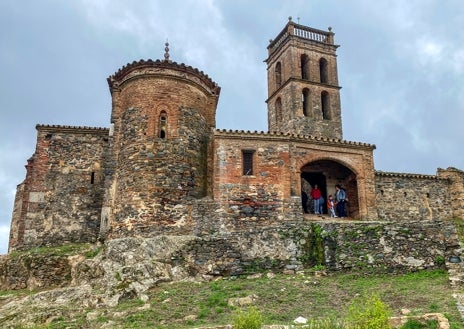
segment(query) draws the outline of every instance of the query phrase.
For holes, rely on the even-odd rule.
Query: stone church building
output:
[[[344,140],[337,65],[337,47],[332,30],[324,31],[301,25],[290,20],[268,47],[267,68],[268,94],[268,132],[233,131],[216,128],[216,110],[221,88],[201,70],[169,60],[168,44],[164,60],[132,62],[123,67],[108,78],[112,101],[110,128],[38,125],[36,149],[26,166],[26,178],[17,188],[11,226],[9,251],[74,242],[92,242],[129,236],[151,237],[161,234],[184,235],[206,235],[212,232],[233,232],[245,228],[252,222],[255,229],[277,222],[315,220],[314,216],[303,214],[302,191],[308,192],[316,184],[320,187],[324,198],[335,193],[335,185],[340,183],[347,191],[349,218],[364,221],[401,221],[464,218],[464,172],[455,168],[439,169],[435,175],[377,172],[374,167],[373,154],[376,145]]]

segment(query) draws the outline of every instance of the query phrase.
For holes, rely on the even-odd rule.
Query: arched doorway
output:
[[[356,218],[359,217],[358,185],[357,183],[356,174],[349,168],[338,162],[331,160],[318,160],[305,164],[300,170],[301,173],[302,205],[303,210],[308,210],[308,212],[312,212],[310,198],[311,189],[317,184],[321,191],[324,202],[323,213],[327,215],[327,209],[326,202],[329,195],[335,196],[335,185],[339,184],[345,189],[347,198],[347,211],[348,217]],[[305,203],[310,205],[307,209]],[[305,193],[308,198],[306,200]]]

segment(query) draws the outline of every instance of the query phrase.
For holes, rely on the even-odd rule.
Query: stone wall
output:
[[[12,220],[9,250],[26,249],[35,246],[48,245],[58,245],[69,242],[95,242],[99,230],[104,178],[104,156],[108,139],[108,130],[101,128],[73,127],[61,126],[42,126],[37,126],[38,132],[36,150],[32,158],[28,160],[26,179],[18,188]]]
[[[59,256],[46,254],[42,255],[25,253],[17,256],[6,256],[0,257],[0,290],[14,290],[19,289],[49,287],[66,286],[70,284],[72,277],[71,272],[73,263],[69,257],[65,256]]]
[[[450,256],[459,255],[459,242],[453,225],[443,221],[401,223],[373,222],[351,222],[319,221],[317,222],[286,222],[285,224],[255,229],[251,226],[240,232],[230,233],[226,236],[212,236],[192,241],[188,251],[183,251],[178,258],[196,260],[190,266],[198,272],[210,275],[234,275],[267,269],[284,272],[301,270],[317,265],[324,265],[331,270],[362,270],[381,273],[412,271],[423,269],[443,268]]]
[[[444,169],[438,168],[437,173],[438,178],[448,179],[450,183],[448,193],[448,197],[451,201],[451,206],[453,210],[452,216],[455,218],[459,218],[464,219],[464,171],[452,167],[448,167],[450,168]]]
[[[156,232],[163,230],[162,226],[181,226],[191,217],[191,204],[197,199],[206,196],[207,190],[207,147],[209,140],[209,130],[202,116],[194,109],[179,108],[178,113],[178,130],[177,137],[171,137],[163,139],[156,137],[147,137],[144,133],[147,121],[139,109],[129,109],[125,111],[125,127],[122,131],[124,143],[120,149],[116,171],[117,175],[117,188],[115,192],[115,201],[112,209],[114,217],[108,234],[110,238],[120,237],[129,234]]]
[[[455,228],[450,222],[437,221],[419,222],[375,222],[317,221],[305,222],[285,221],[264,227],[261,223],[244,221],[240,230],[228,230],[226,217],[218,215],[205,224],[204,229],[210,224],[210,230],[203,235],[158,235],[151,238],[130,237],[108,240],[98,256],[92,259],[81,256],[59,256],[47,257],[26,255],[8,255],[0,258],[0,289],[30,288],[71,284],[83,284],[100,285],[106,289],[148,289],[160,280],[184,280],[189,277],[205,278],[217,276],[240,275],[264,270],[291,273],[318,265],[324,265],[330,270],[361,270],[365,272],[386,273],[442,268],[451,256],[459,255],[459,244]],[[120,294],[130,292],[120,290]]]
[[[450,180],[436,176],[428,175],[408,174],[376,172],[376,200],[379,219],[384,220],[406,221],[421,220],[431,220],[439,218],[449,219],[453,217],[454,209],[458,206],[450,193]]]
[[[143,61],[135,62],[124,67],[108,79],[113,101],[111,120],[114,125],[114,132],[111,142],[109,156],[114,161],[105,186],[105,199],[102,213],[101,238],[116,238],[129,235],[154,235],[161,231],[175,232],[184,234],[192,230],[191,218],[196,199],[204,197],[211,192],[210,183],[211,179],[208,175],[208,153],[211,134],[211,128],[215,126],[215,114],[220,88],[204,73],[190,67],[166,61]]]

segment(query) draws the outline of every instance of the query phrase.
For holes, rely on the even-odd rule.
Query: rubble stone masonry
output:
[[[197,69],[170,61],[167,52],[164,61],[141,61],[128,64],[108,78],[112,101],[110,129],[98,128],[38,125],[36,150],[28,161],[26,178],[17,188],[10,233],[9,252],[43,246],[102,241],[107,246],[120,240],[153,239],[177,251],[164,260],[168,267],[183,266],[186,273],[215,275],[240,274],[256,264],[263,268],[292,271],[322,263],[332,269],[368,268],[382,271],[440,267],[448,256],[457,256],[457,240],[450,219],[464,217],[464,173],[456,168],[439,169],[436,175],[375,172],[373,153],[376,145],[343,140],[336,49],[332,33],[301,26],[290,21],[269,47],[268,72],[268,132],[249,132],[216,129],[216,109],[221,88],[205,74]],[[346,189],[348,219],[336,220],[305,215],[302,210],[307,203],[304,198],[317,183],[324,198],[335,194],[335,184]],[[18,267],[0,264],[0,283],[6,287],[11,276],[18,277],[28,260],[13,259]],[[65,259],[51,259],[49,264],[65,268],[55,273],[69,277]],[[43,266],[37,270],[47,285],[52,279]],[[11,279],[19,287],[28,286],[27,279]],[[322,254],[315,251],[315,243],[321,243]],[[280,76],[276,74],[277,62],[281,63]],[[276,104],[280,104],[282,112],[277,111]]]
[[[18,186],[13,215],[10,237],[10,250],[25,249],[40,245],[57,245],[72,242],[94,242],[98,236],[103,193],[104,171],[103,173],[104,154],[108,140],[108,130],[101,128],[75,127],[38,125],[37,143],[34,155],[28,160],[26,180]]]

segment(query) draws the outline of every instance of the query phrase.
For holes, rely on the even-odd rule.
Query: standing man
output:
[[[346,195],[345,190],[338,184],[336,185],[335,186],[336,191],[335,195],[336,203],[336,207],[338,215],[338,217],[346,217],[345,207],[345,203]]]

